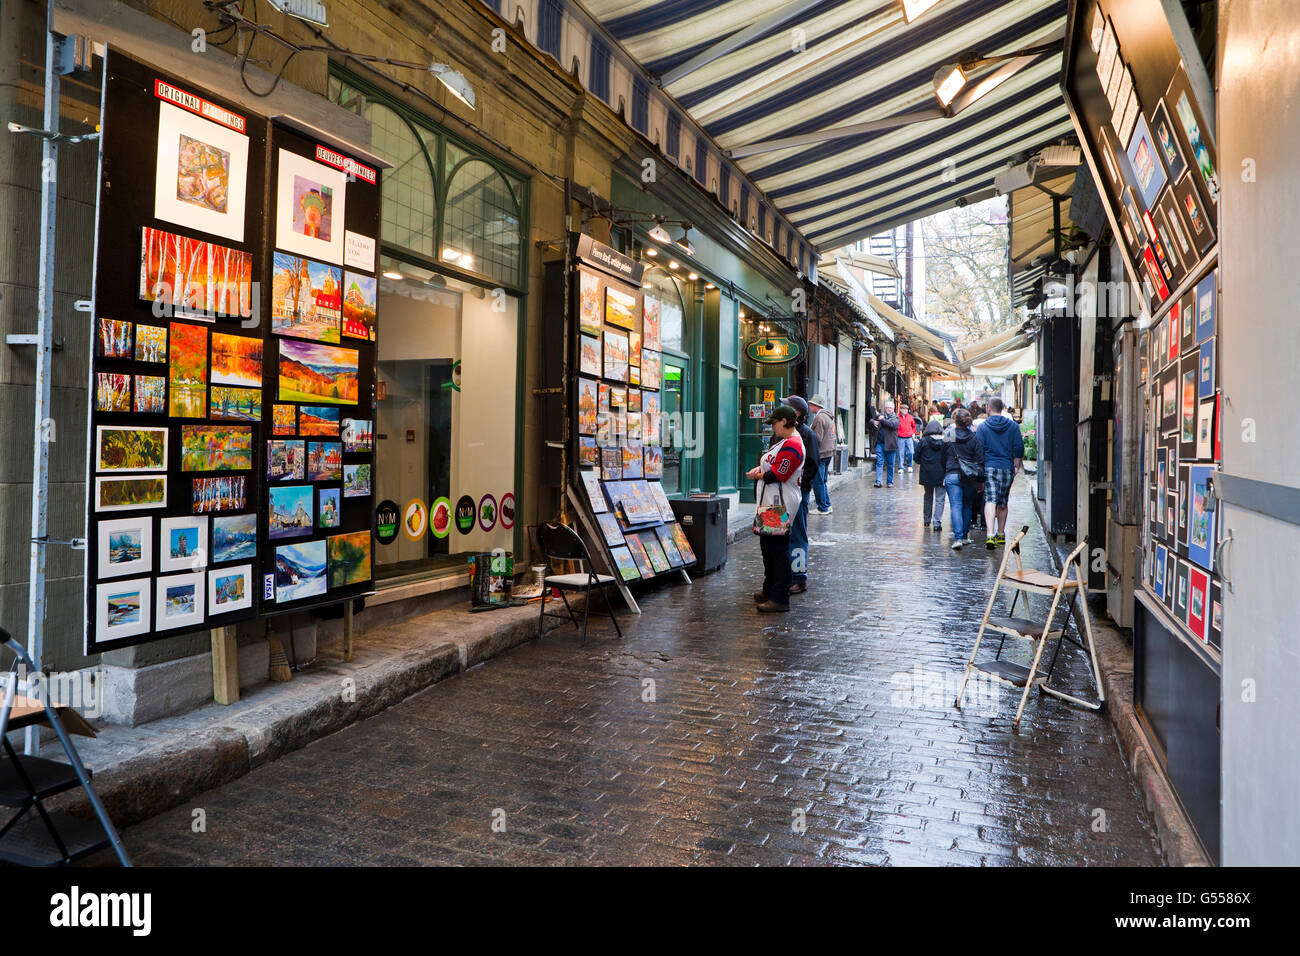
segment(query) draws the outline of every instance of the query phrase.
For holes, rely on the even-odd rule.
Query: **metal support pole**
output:
[[[49,135],[43,138],[42,165],[40,248],[38,299],[38,323],[35,364],[33,475],[31,525],[27,649],[33,665],[33,678],[43,665],[43,628],[45,616],[45,590],[48,501],[49,447],[53,426],[50,416],[50,383],[51,379],[57,189],[58,141]],[[54,3],[48,1],[46,8],[44,130],[57,133],[59,126],[60,75],[56,61],[59,42],[53,30]],[[36,755],[39,750],[39,731],[34,725],[25,730],[25,754]]]

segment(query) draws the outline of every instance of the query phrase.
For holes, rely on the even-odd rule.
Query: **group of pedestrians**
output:
[[[772,426],[773,436],[758,465],[747,473],[747,478],[758,483],[754,532],[759,535],[764,567],[764,587],[753,595],[760,613],[788,612],[790,594],[803,594],[808,588],[808,530],[809,500],[812,495],[819,516],[833,513],[826,484],[835,443],[835,425],[818,394],[808,400],[792,394],[773,410],[766,422]]]
[[[946,497],[953,534],[953,551],[971,545],[970,530],[977,512],[982,518],[985,528],[985,545],[988,550],[1004,545],[1012,481],[1023,464],[1024,444],[1018,424],[1005,412],[1002,400],[992,398],[978,423],[972,416],[972,410],[958,406],[951,411],[951,422],[932,416],[925,426],[922,442],[916,456],[920,471],[918,479],[923,488],[923,525],[941,532],[944,501]]]
[[[907,403],[885,402],[881,413],[868,416],[876,431],[876,487],[893,487],[895,474],[916,472],[923,491],[923,526],[940,533],[946,502],[953,534],[953,551],[971,545],[970,532],[977,514],[984,524],[986,549],[1004,546],[1011,485],[1022,465],[1024,449],[1020,428],[996,397],[985,408],[937,403],[912,411]],[[833,513],[826,484],[835,444],[835,426],[820,397],[791,395],[784,398],[766,420],[773,430],[771,443],[745,477],[757,483],[754,531],[759,535],[764,569],[763,587],[753,595],[760,613],[788,612],[790,597],[808,591],[808,523],[810,497],[819,516]]]

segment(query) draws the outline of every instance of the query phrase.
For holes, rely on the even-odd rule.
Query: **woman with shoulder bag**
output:
[[[961,550],[969,541],[969,518],[964,504],[974,493],[975,485],[984,478],[983,449],[978,436],[971,428],[972,418],[969,411],[958,407],[953,414],[953,425],[943,434],[946,448],[944,485],[948,495],[950,516],[954,537],[952,550]]]
[[[759,465],[747,472],[746,477],[757,482],[756,497],[757,504],[753,530],[759,536],[764,568],[764,588],[754,595],[760,613],[788,612],[791,581],[790,528],[801,498],[800,483],[805,452],[797,427],[798,415],[793,407],[782,405],[774,409],[767,422],[773,426],[773,443],[762,455]]]

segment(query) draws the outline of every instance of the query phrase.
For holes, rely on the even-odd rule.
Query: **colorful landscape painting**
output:
[[[96,511],[106,511],[154,508],[166,507],[166,498],[167,480],[165,475],[126,478],[106,477],[96,477]]]
[[[297,410],[295,405],[274,404],[273,409],[273,435],[296,435],[296,420]]]
[[[212,518],[213,549],[212,558],[214,563],[251,558],[256,554],[257,542],[257,514],[247,514]]]
[[[342,306],[342,334],[346,336],[374,341],[376,336],[377,290],[377,279],[351,272],[344,272],[344,290]]]
[[[208,363],[207,358],[208,330],[200,326],[173,323],[170,330],[169,365],[169,383],[175,386],[193,387],[207,384]]]
[[[303,479],[305,475],[305,442],[298,440],[271,440],[268,444],[268,479],[275,480]]]
[[[321,488],[319,494],[318,521],[318,528],[337,528],[340,523],[340,490],[336,488]]]
[[[305,341],[286,339],[279,342],[279,398],[284,401],[321,402],[333,404],[356,404],[358,391],[358,351]]]
[[[338,442],[307,442],[307,476],[310,481],[335,480],[342,478],[342,444]]]
[[[339,343],[342,308],[342,271],[337,267],[276,251],[273,262],[272,297],[272,332],[330,343]]]
[[[132,588],[125,591],[109,594],[107,601],[107,627],[111,629],[141,622],[142,591],[138,588]]]
[[[140,324],[137,328],[135,350],[135,361],[161,363],[167,361],[167,341],[168,337],[166,327],[144,325]]]
[[[133,323],[128,321],[99,318],[98,323],[97,347],[100,355],[107,358],[130,358],[132,347],[132,333]]]
[[[252,469],[252,426],[200,425],[184,425],[182,429],[181,471],[239,471]]]
[[[371,575],[371,531],[365,530],[351,533],[332,536],[328,538],[328,565],[329,587],[334,588],[369,582]]]
[[[108,543],[109,565],[137,562],[141,560],[142,552],[143,531],[139,528],[133,528],[110,534]]]
[[[321,406],[300,406],[299,411],[298,433],[304,436],[337,436],[339,432],[339,409],[335,407]]]
[[[313,531],[314,488],[308,484],[291,486],[275,487],[269,489],[270,512],[268,533],[270,538],[282,538],[309,535]]]
[[[167,466],[167,450],[168,428],[161,427],[97,426],[96,471],[164,471]]]
[[[209,417],[220,420],[261,421],[262,393],[260,389],[252,388],[242,388],[213,385],[209,395]]]
[[[221,613],[226,610],[234,610],[245,605],[248,597],[248,575],[246,570],[234,570],[227,573],[213,571],[211,613]]]
[[[252,257],[249,253],[148,227],[142,229],[138,296],[146,301],[165,303],[177,311],[213,315],[247,317],[252,313]]]
[[[625,293],[608,286],[606,290],[605,313],[605,321],[610,324],[627,329],[634,329],[636,325],[636,297]]]
[[[345,418],[342,422],[342,435],[345,451],[351,453],[373,451],[373,421],[357,419]]]
[[[96,396],[96,410],[102,412],[131,412],[131,376],[126,374],[106,373],[97,373]]]
[[[170,417],[187,418],[206,418],[207,402],[206,388],[202,386],[196,387],[185,387],[173,385],[169,389],[168,402],[168,413]]]
[[[371,465],[367,464],[344,465],[344,497],[365,497],[371,494]]]
[[[251,387],[262,386],[263,342],[259,339],[214,332],[212,336],[211,383]]]
[[[156,376],[136,375],[135,380],[134,409],[136,413],[165,414],[167,410],[166,397],[167,393],[166,378],[162,376]]]
[[[322,540],[276,547],[275,579],[276,597],[277,602],[288,602],[326,593],[326,542]]]
[[[192,513],[196,514],[217,512],[243,510],[246,505],[246,480],[244,476],[197,478],[192,480]]]

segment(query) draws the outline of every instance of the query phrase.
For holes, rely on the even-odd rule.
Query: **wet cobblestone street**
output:
[[[1009,727],[1018,696],[1008,687],[975,682],[962,712],[952,704],[1002,552],[950,551],[951,535],[922,528],[920,488],[902,479],[893,490],[858,481],[833,492],[834,515],[810,518],[811,580],[789,615],[759,615],[749,595],[761,585],[760,549],[747,532],[732,548],[724,570],[645,594],[642,617],[622,614],[623,640],[596,617],[585,649],[568,626],[430,688],[386,712],[284,757],[123,833],[137,865],[153,864],[638,864],[1159,865],[1155,835],[1105,716],[1033,694],[1018,736]],[[1031,525],[1025,565],[1052,570],[1022,475],[1012,491],[1012,525]],[[1053,680],[1081,696],[1094,697],[1084,655],[1067,644]],[[205,811],[206,832],[192,831],[195,808]],[[1027,663],[1029,642],[1009,653]]]

